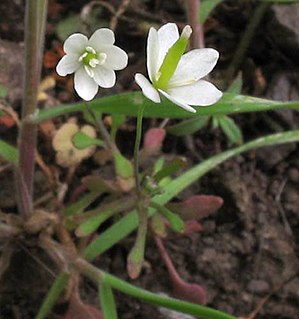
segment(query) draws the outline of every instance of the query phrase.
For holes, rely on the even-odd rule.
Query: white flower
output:
[[[151,83],[144,75],[137,73],[134,79],[141,88],[144,95],[155,103],[161,103],[160,93],[174,103],[190,112],[197,112],[191,105],[207,106],[216,103],[222,96],[222,92],[217,89],[213,84],[201,79],[205,76],[213,69],[218,59],[219,54],[216,50],[209,48],[199,49],[195,49],[187,53],[183,54],[187,46],[192,30],[190,26],[185,26],[180,37],[177,26],[175,23],[168,23],[158,30],[151,28],[149,32],[147,44],[147,69]]]
[[[66,76],[68,74],[75,73],[74,80],[75,89],[80,97],[88,101],[94,98],[94,97],[98,91],[98,86],[105,88],[110,88],[114,86],[116,79],[115,70],[121,70],[127,66],[128,58],[126,52],[114,45],[115,39],[113,31],[106,28],[101,28],[94,32],[94,34],[88,39],[85,35],[78,33],[73,34],[66,39],[63,49],[66,54],[59,62],[56,69],[57,73],[62,76]]]

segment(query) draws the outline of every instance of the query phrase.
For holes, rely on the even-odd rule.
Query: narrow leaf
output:
[[[299,102],[280,102],[241,95],[237,95],[232,93],[225,93],[221,100],[215,104],[208,107],[196,107],[196,114],[184,110],[178,107],[174,107],[173,103],[165,98],[159,105],[144,97],[141,92],[130,92],[116,95],[103,97],[89,102],[90,108],[97,113],[120,114],[128,116],[137,116],[140,104],[145,106],[143,117],[158,118],[192,118],[196,116],[200,116],[205,115],[209,116],[219,114],[226,114],[250,112],[267,111],[277,109],[282,109],[286,108],[299,109]],[[74,104],[64,105],[40,110],[36,117],[36,121],[40,122],[47,119],[74,112],[83,112],[86,108],[85,103],[78,103]]]
[[[185,227],[184,222],[178,215],[174,213],[164,206],[162,205],[160,205],[154,202],[152,202],[151,201],[150,206],[154,208],[164,216],[168,221],[171,228],[176,232],[183,232]]]
[[[202,128],[207,125],[208,122],[210,117],[208,116],[199,116],[201,117],[196,117],[179,123],[174,125],[170,126],[167,127],[167,132],[173,135],[177,136],[181,136],[194,133]]]
[[[100,305],[105,319],[118,319],[117,312],[114,296],[111,288],[107,283],[101,282],[99,286],[99,293]]]
[[[210,14],[213,10],[222,0],[205,0],[204,2],[203,0],[200,6],[199,15],[199,20],[201,24],[205,24],[204,23]]]
[[[238,126],[233,119],[225,115],[218,117],[218,121],[219,125],[230,142],[232,144],[242,144],[243,142],[243,137],[241,129]]]
[[[73,138],[72,141],[75,147],[79,149],[84,149],[91,146],[104,146],[104,142],[100,140],[89,136],[83,132],[81,131],[80,131],[76,133]]]
[[[59,297],[63,291],[68,282],[69,278],[69,274],[65,273],[60,273],[58,277],[55,280],[53,284],[47,294],[41,306],[35,319],[42,319],[46,318],[46,317],[54,306]]]
[[[98,191],[93,191],[85,195],[78,201],[72,204],[65,209],[64,214],[66,216],[70,216],[81,213],[100,195],[100,192]]]

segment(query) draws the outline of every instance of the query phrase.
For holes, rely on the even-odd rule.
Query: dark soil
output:
[[[203,232],[189,236],[173,236],[164,242],[179,273],[187,282],[201,284],[207,291],[208,305],[248,319],[299,319],[299,148],[294,143],[251,152],[228,161],[205,176],[178,197],[184,199],[193,194],[211,194],[221,196],[224,200],[224,205],[216,214],[203,220]],[[255,34],[241,67],[244,80],[244,94],[256,95],[283,100],[298,99],[298,53],[295,38],[282,43],[281,32],[291,33],[277,21],[274,11],[269,9]],[[47,257],[29,245],[17,249],[8,272],[1,280],[0,291],[0,319],[22,319],[33,318],[56,272]],[[143,24],[152,23],[161,24],[172,20],[183,26],[187,21],[182,5],[183,1],[132,1],[117,22],[116,33],[118,44],[128,52],[130,57],[130,66],[119,74],[117,85],[108,94],[137,89],[132,79],[135,72],[145,72],[144,56],[146,36]],[[248,1],[224,1],[213,13],[205,26],[206,46],[216,47],[221,53],[220,62],[213,74],[215,82],[221,82],[255,7]],[[20,47],[23,35],[23,2],[14,0],[6,1],[0,3],[0,58],[5,57],[6,68],[0,72],[0,83],[8,86],[11,91],[5,103],[10,103],[18,112],[20,108],[20,83],[13,74],[13,82],[8,77],[15,64],[14,54],[1,54]],[[55,66],[60,57],[59,50],[61,43],[55,29],[58,22],[75,13],[79,13],[88,1],[50,1],[43,76],[51,75],[57,78],[57,85],[49,94],[49,105],[76,101],[70,79],[59,79],[55,74]],[[206,158],[228,147],[225,137],[219,131],[205,128],[190,139],[168,136],[163,151],[169,154],[179,154],[185,156],[190,164],[198,162],[198,158]],[[298,127],[299,114],[292,111],[278,111],[265,114],[238,115],[235,119],[242,129],[246,141],[277,130],[286,130]],[[149,236],[146,253],[146,262],[142,275],[133,283],[151,291],[167,293],[171,290],[168,274],[151,236]],[[121,319],[164,319],[186,318],[157,309],[140,301],[117,293],[118,314]],[[130,237],[96,260],[95,264],[126,280],[126,257],[134,238]],[[14,196],[13,171],[9,168],[1,170],[4,165],[0,160],[0,209],[6,213],[16,212],[16,200]],[[120,149],[127,149],[134,136],[134,122],[130,121],[119,137]],[[97,305],[97,291],[89,282],[85,282],[82,294],[88,303]],[[75,189],[79,184],[80,178],[89,173],[90,167],[95,168],[94,162],[90,160],[79,169],[69,190]],[[39,170],[36,179],[37,199],[48,191],[44,176]],[[14,143],[16,136],[16,128],[7,128],[0,124],[1,138]],[[44,143],[40,151],[48,165],[55,165],[53,151]],[[100,25],[109,23],[114,16],[105,7],[97,16]],[[63,312],[65,305],[59,305],[51,318],[58,318],[58,314]],[[113,8],[118,8],[121,0],[109,1]],[[67,193],[65,205],[72,195]],[[255,317],[248,315],[259,309]],[[145,126],[151,126],[153,122],[146,122]],[[50,57],[55,60],[51,65]]]

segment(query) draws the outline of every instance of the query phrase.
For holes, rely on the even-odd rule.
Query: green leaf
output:
[[[101,309],[104,315],[104,319],[116,319],[118,318],[117,313],[117,311],[114,297],[113,292],[110,286],[104,282],[99,283],[99,296]]]
[[[111,137],[111,138],[114,142],[115,140],[116,134],[118,129],[126,120],[126,116],[117,114],[113,114],[112,117]]]
[[[243,137],[242,132],[234,120],[225,115],[218,117],[218,121],[219,125],[229,140],[231,144],[242,144],[243,142]]]
[[[101,193],[101,191],[93,191],[85,195],[78,201],[72,204],[66,208],[64,212],[64,216],[70,216],[82,213]]]
[[[54,306],[56,302],[66,286],[69,279],[69,274],[65,273],[60,273],[56,279],[55,280],[43,301],[42,305],[41,306],[35,319],[42,319],[46,318],[46,317]]]
[[[8,91],[7,87],[1,84],[0,85],[0,98],[4,98],[8,95]]]
[[[181,136],[185,135],[192,134],[204,127],[208,122],[210,117],[208,116],[202,116],[198,117],[195,117],[171,126],[168,126],[166,130],[169,133],[176,136]]]
[[[11,163],[16,165],[18,161],[18,151],[16,148],[1,140],[0,141],[0,157],[4,158],[7,161]]]
[[[204,24],[206,20],[215,7],[221,2],[223,1],[221,0],[203,0],[200,6],[199,15],[199,22],[202,24]]]
[[[177,178],[173,180],[165,186],[163,194],[155,196],[152,200],[153,201],[160,205],[164,205],[182,191],[200,178],[205,174],[225,161],[244,152],[254,149],[266,146],[292,142],[299,142],[299,130],[295,130],[282,133],[274,134],[259,138],[235,148],[226,151],[216,155],[196,165]],[[138,217],[136,211],[132,211],[116,223],[115,223],[87,246],[84,251],[84,255],[87,260],[93,260],[95,257],[109,249],[133,231],[135,230],[138,225]],[[149,209],[149,216],[151,216],[157,211],[154,209]]]
[[[176,232],[183,232],[185,227],[185,224],[183,220],[176,214],[169,210],[169,209],[162,205],[160,205],[154,202],[152,202],[151,201],[150,206],[154,208],[167,219],[169,223],[171,228]]]
[[[82,131],[78,131],[73,137],[72,141],[75,147],[79,149],[84,149],[88,147],[97,145],[98,146],[104,146],[104,142],[100,140],[89,136],[83,132]]]
[[[116,152],[112,155],[114,155],[115,164],[116,174],[126,179],[132,177],[133,177],[134,173],[133,166],[131,162],[127,159],[119,152]]]
[[[212,106],[200,107],[195,107],[197,111],[195,114],[184,110],[166,99],[163,99],[162,102],[157,104],[145,98],[141,92],[131,92],[112,96],[108,96],[93,100],[89,102],[90,107],[97,113],[121,114],[128,116],[137,116],[139,105],[144,104],[145,107],[143,116],[150,118],[192,118],[204,115],[210,116],[218,114],[227,114],[251,112],[266,111],[277,109],[281,109],[290,108],[299,110],[299,101],[291,102],[280,102],[247,96],[225,93],[222,99]],[[86,107],[86,103],[76,103],[78,104],[63,105],[56,107],[40,110],[36,117],[36,122],[41,122],[47,119],[66,114],[76,112],[83,112]]]
[[[160,182],[163,178],[168,177],[173,174],[177,172],[184,167],[186,163],[185,162],[182,158],[176,158],[167,164],[161,169],[154,174],[154,180],[155,178],[156,182]]]
[[[101,212],[100,214],[93,216],[89,218],[85,221],[79,225],[75,232],[78,237],[84,237],[89,235],[95,231],[102,223],[114,214],[114,211],[109,210],[105,212]]]
[[[241,72],[234,80],[229,87],[227,91],[227,92],[237,94],[241,94],[243,85],[243,81],[242,79]]]

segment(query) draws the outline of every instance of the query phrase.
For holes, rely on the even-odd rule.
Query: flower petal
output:
[[[196,105],[203,106],[211,105],[215,103],[222,97],[223,93],[219,90],[211,83],[204,80],[200,80],[193,84],[179,87],[175,87],[167,90],[167,93],[174,99],[184,104]]]
[[[162,94],[168,99],[175,104],[190,112],[195,113],[196,113],[196,110],[186,103],[184,103],[184,102],[177,99],[173,97],[164,91],[159,89],[159,92]]]
[[[157,72],[160,67],[161,66],[166,55],[171,46],[179,39],[179,33],[177,25],[174,23],[167,23],[160,28],[157,33],[158,35],[159,51],[159,55],[154,58],[158,59],[157,64]]]
[[[114,32],[111,30],[107,28],[102,28],[97,30],[96,30],[90,38],[88,44],[90,46],[96,50],[97,51],[101,51],[103,48],[111,46],[114,44],[115,40]]]
[[[116,81],[116,77],[115,72],[111,69],[101,66],[97,66],[97,67],[93,69],[94,73],[94,81],[101,87],[106,88],[110,88],[114,86]]]
[[[139,73],[138,73],[136,74],[135,75],[135,79],[136,83],[140,86],[144,95],[149,99],[156,103],[160,103],[161,101],[158,91],[156,90],[148,80],[146,77]]]
[[[203,49],[196,49],[191,51],[187,53],[182,56],[175,72],[169,82],[169,86],[178,86],[190,84],[192,82],[197,81],[208,74],[212,70],[216,64],[219,57],[219,53],[215,50],[210,48],[205,48]]]
[[[80,69],[75,72],[74,83],[75,89],[79,96],[83,99],[87,101],[93,99],[96,94],[98,90],[98,86],[96,82],[87,74],[83,66]]]
[[[81,65],[78,59],[79,59],[78,56],[68,54],[64,56],[63,56],[61,60],[59,62],[56,67],[56,72],[61,76],[65,76],[68,74],[74,73],[80,66]]]
[[[106,49],[105,50],[106,55],[107,53],[107,57],[105,62],[105,66],[114,70],[119,70],[123,69],[127,66],[128,62],[128,56],[125,51],[118,47],[113,45],[113,46]]]
[[[63,48],[65,53],[70,54],[78,54],[78,55],[82,54],[88,42],[88,38],[84,35],[79,33],[75,33],[68,37],[64,43],[64,44]]]
[[[156,30],[154,28],[150,28],[148,37],[147,42],[147,69],[150,80],[153,82],[157,73],[159,68],[158,66],[159,46],[158,34]]]

